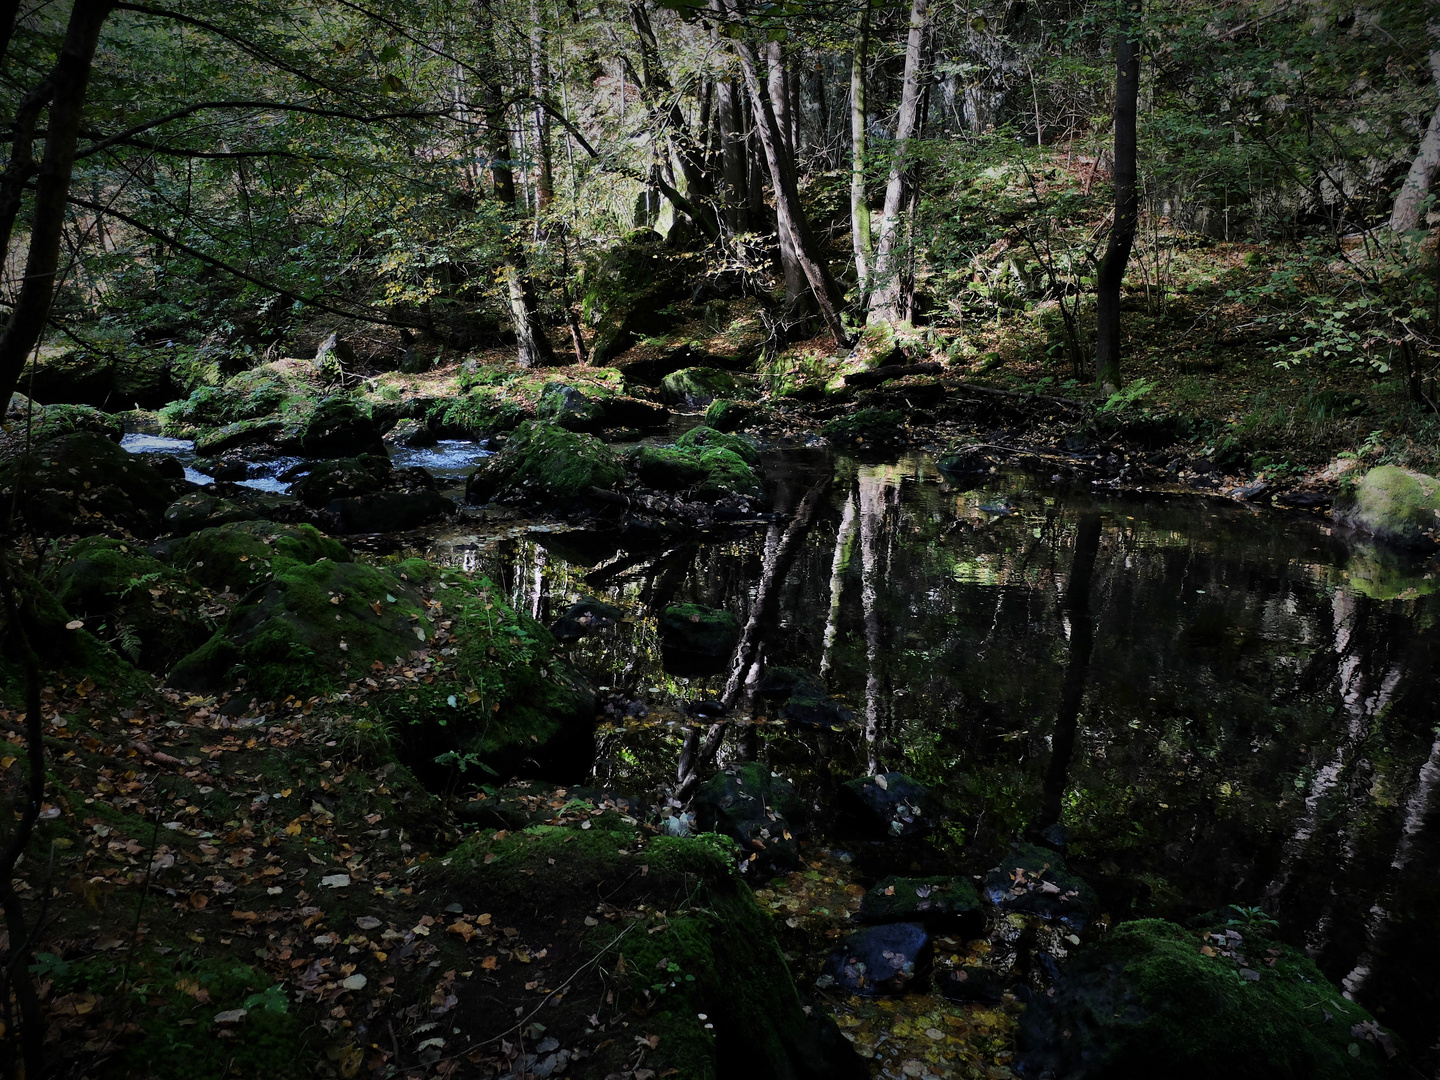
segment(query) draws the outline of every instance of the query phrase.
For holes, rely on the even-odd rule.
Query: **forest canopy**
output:
[[[826,331],[843,350],[867,320],[981,320],[1041,304],[1057,312],[1063,354],[1077,375],[1092,363],[1094,290],[1115,219],[1117,47],[1129,48],[1137,74],[1136,276],[1163,290],[1167,259],[1187,237],[1287,241],[1291,258],[1270,282],[1279,364],[1338,355],[1404,374],[1413,398],[1434,404],[1434,287],[1418,246],[1435,152],[1434,38],[1419,4],[1113,2],[838,4],[468,2],[400,3],[6,4],[3,71],[9,152],[0,203],[8,255],[0,298],[8,312],[2,355],[8,385],[41,340],[114,354],[165,347],[190,379],[286,350],[336,324],[374,328],[396,357],[414,342],[460,349],[510,340],[524,364],[588,356],[605,309],[627,302],[606,258],[645,229],[685,256],[693,290],[761,296],[774,345]]]

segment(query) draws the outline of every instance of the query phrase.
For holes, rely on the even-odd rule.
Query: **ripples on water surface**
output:
[[[1193,498],[1109,498],[994,473],[977,485],[943,477],[927,456],[881,465],[843,461],[783,585],[778,620],[766,633],[765,660],[820,671],[857,716],[852,728],[817,735],[761,724],[761,753],[820,797],[850,776],[880,768],[906,770],[942,792],[950,812],[947,841],[970,866],[987,864],[1050,803],[1070,830],[1074,861],[1099,890],[1115,919],[1157,914],[1179,919],[1229,903],[1266,905],[1292,940],[1308,946],[1328,973],[1423,1049],[1435,1041],[1437,996],[1429,977],[1440,957],[1432,914],[1440,900],[1440,805],[1435,568],[1333,538],[1322,522]],[[736,533],[671,537],[515,528],[505,536],[437,536],[430,555],[501,581],[515,602],[547,622],[582,594],[620,603],[632,617],[619,631],[581,641],[574,657],[600,683],[635,691],[664,719],[684,700],[717,691],[723,678],[685,682],[663,672],[654,617],[666,603],[685,600],[726,607],[745,620],[784,524]],[[654,789],[673,776],[681,725],[659,723],[604,735],[596,781],[618,790]],[[1079,718],[1056,726],[1064,678],[1085,635],[1069,623],[1064,593],[1078,562],[1092,564],[1088,619],[1094,638]],[[791,456],[776,502],[789,509],[828,465]]]

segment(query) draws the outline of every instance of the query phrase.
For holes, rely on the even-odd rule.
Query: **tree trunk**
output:
[[[906,152],[909,140],[916,132],[921,100],[920,75],[924,61],[928,14],[927,0],[912,0],[902,87],[902,96],[871,281],[872,288],[867,319],[870,323],[898,320],[901,316],[901,282],[895,252],[898,225],[905,194]]]
[[[537,207],[541,209],[549,206],[554,200],[553,171],[551,151],[551,117],[540,102],[549,85],[548,59],[545,46],[539,0],[530,0],[530,57],[532,92],[535,101],[533,112],[536,146],[537,175],[536,180]]]
[[[717,116],[720,139],[721,170],[723,179],[722,194],[723,217],[727,233],[732,236],[748,231],[748,194],[746,184],[746,146],[737,85],[733,79],[727,78],[717,86]]]
[[[1421,223],[1421,212],[1435,172],[1440,166],[1440,105],[1437,105],[1403,185],[1394,202],[1390,224],[1391,229],[1398,232],[1418,228]],[[1430,64],[1436,85],[1440,87],[1440,49],[1430,54]]]
[[[862,306],[868,306],[869,267],[872,254],[871,221],[865,177],[867,126],[865,75],[871,22],[871,10],[868,2],[861,16],[851,63],[851,89],[850,117],[852,141],[851,156],[851,198],[852,244],[855,256],[858,292]]]
[[[801,207],[792,157],[784,153],[783,137],[769,97],[761,83],[757,55],[754,46],[743,38],[736,38],[732,44],[742,70],[756,120],[755,128],[768,163],[774,184],[778,230],[784,243],[787,232],[795,256],[805,274],[826,326],[838,347],[849,348],[850,341],[841,320],[841,300],[838,288],[825,263]]]
[[[506,259],[502,272],[516,334],[517,362],[524,367],[543,366],[553,362],[553,350],[540,320],[538,298],[529,276],[522,237],[516,228],[506,240]],[[516,191],[512,164],[513,152],[499,88],[489,87],[486,92],[486,123],[490,146],[492,179],[496,198],[511,211],[516,210]]]
[[[10,401],[27,358],[40,339],[49,312],[59,266],[59,253],[76,148],[93,58],[103,24],[114,6],[110,0],[75,0],[57,61],[48,80],[52,89],[43,157],[35,177],[29,233],[29,247],[23,281],[0,337],[0,404]]]
[[[1114,110],[1114,172],[1115,204],[1114,221],[1097,277],[1096,296],[1096,363],[1097,381],[1104,393],[1117,393],[1121,382],[1120,357],[1120,303],[1121,287],[1134,240],[1138,214],[1137,164],[1137,135],[1136,131],[1140,58],[1139,45],[1129,37],[1131,26],[1128,20],[1120,27],[1120,38],[1116,46],[1116,96]]]

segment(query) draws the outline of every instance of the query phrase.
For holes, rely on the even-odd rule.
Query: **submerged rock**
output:
[[[661,614],[660,625],[663,662],[667,670],[678,675],[693,672],[697,674],[716,673],[723,670],[740,638],[741,630],[738,619],[730,612],[694,604],[681,604],[668,607]]]
[[[70,433],[36,448],[29,454],[0,463],[0,493],[9,494],[20,488],[23,494],[19,502],[27,525],[44,535],[94,531],[103,521],[139,537],[150,538],[161,532],[164,512],[176,496],[173,485],[137,455],[131,455],[105,435],[85,431]]]
[[[914,922],[899,922],[868,927],[852,934],[845,943],[832,952],[823,969],[822,980],[827,977],[840,989],[867,997],[895,996],[904,993],[928,976],[933,952],[930,935],[922,924]]]
[[[1005,981],[993,970],[979,966],[967,966],[947,971],[937,979],[938,989],[947,1000],[968,1003],[997,1003],[1003,1000],[1006,988]]]
[[[952,928],[961,933],[978,932],[983,926],[979,895],[971,882],[963,878],[946,876],[915,878],[891,876],[880,881],[864,895],[857,916],[861,921],[873,923],[900,921],[922,922],[928,926]]]
[[[591,598],[586,598],[571,605],[549,628],[558,641],[567,642],[577,640],[587,634],[610,628],[623,618],[624,612],[616,606]]]
[[[1162,1076],[1185,1080],[1219,1077],[1265,1080],[1334,1080],[1391,1075],[1386,1062],[1397,1044],[1364,1009],[1344,997],[1307,958],[1291,947],[1266,939],[1246,940],[1240,935],[1211,937],[1158,919],[1126,923],[1073,957],[1051,996],[1042,997],[1022,1015],[1020,1036],[1023,1074],[1058,1078]]]
[[[773,775],[768,767],[752,762],[717,773],[696,792],[693,803],[696,827],[701,831],[722,833],[739,844],[741,857],[767,871],[790,870],[799,864],[795,835],[803,806],[793,785],[787,780]]]
[[[1440,545],[1440,479],[1394,466],[1380,466],[1369,471],[1349,495],[1332,511],[1336,522],[1369,533],[1377,539],[1399,547],[1430,551]]]
[[[987,873],[981,891],[986,901],[1008,912],[1036,915],[1048,921],[1059,922],[1077,932],[1088,926],[1098,910],[1098,898],[1090,886],[1069,870],[1064,857],[1053,851],[1031,844],[1019,844],[1011,849],[1001,863]]]
[[[465,498],[469,503],[570,501],[583,497],[590,489],[613,490],[624,478],[624,465],[611,449],[595,437],[536,422],[526,422],[512,432],[501,452],[485,461],[468,479]]]
[[[337,499],[329,503],[319,517],[329,532],[345,535],[403,532],[442,520],[456,512],[456,506],[453,500],[432,490],[386,491]]]
[[[929,789],[907,775],[898,771],[847,781],[837,792],[836,804],[842,828],[860,835],[877,838],[906,838],[928,832],[934,825],[934,801]]]

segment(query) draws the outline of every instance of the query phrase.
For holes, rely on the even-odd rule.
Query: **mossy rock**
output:
[[[661,398],[665,403],[693,408],[707,406],[718,398],[734,398],[746,396],[742,384],[732,373],[711,367],[698,366],[681,369],[665,376],[660,385]]]
[[[1388,464],[1370,470],[1334,510],[1333,516],[1340,523],[1366,532],[1383,542],[1405,548],[1432,552],[1440,543],[1440,479]]]
[[[980,909],[980,898],[973,884],[966,878],[939,876],[917,878],[890,876],[881,880],[864,895],[857,916],[861,921],[873,923],[916,921],[932,926],[963,926],[965,930],[977,932],[983,927],[984,919]]]
[[[383,491],[389,487],[395,473],[388,454],[367,454],[362,456],[334,458],[315,462],[305,474],[291,483],[290,493],[304,505],[314,509],[323,508],[334,500]]]
[[[120,417],[88,405],[56,404],[45,406],[33,404],[27,417],[25,410],[21,410],[7,425],[15,436],[24,437],[28,428],[31,446],[38,446],[61,436],[77,432],[89,432],[102,435],[118,444],[124,435],[124,424]]]
[[[306,696],[331,690],[364,676],[375,662],[391,666],[430,640],[435,632],[420,596],[391,573],[363,564],[326,558],[309,565],[290,563],[235,606],[223,628],[213,638],[179,662],[167,681],[179,689],[212,690],[243,675],[247,691],[263,698]]]
[[[838,444],[849,446],[888,447],[905,442],[904,417],[900,411],[874,408],[862,408],[850,414],[833,419],[824,424],[822,430],[826,437]]]
[[[351,397],[336,395],[319,401],[299,432],[300,451],[309,457],[334,458],[386,453],[381,434],[366,403]]]
[[[763,486],[753,468],[738,454],[719,446],[695,448],[676,446],[641,446],[631,456],[630,461],[641,481],[648,486],[661,491],[680,492],[700,501],[714,501],[729,497],[761,499],[764,494]]]
[[[229,587],[238,590],[253,586],[293,566],[312,564],[322,559],[348,563],[351,555],[341,544],[322,534],[312,525],[283,525],[261,519],[222,524],[193,533],[176,548],[171,559],[173,565],[213,588]]]
[[[1262,1080],[1337,1080],[1390,1075],[1383,1043],[1391,1039],[1364,1009],[1345,998],[1301,952],[1265,938],[1217,939],[1158,919],[1125,923],[1072,958],[1052,996],[1040,998],[1021,1018],[1021,1038],[1027,1074],[1050,1070],[1056,1077],[1163,1076],[1184,1080],[1209,1080],[1214,1077]]]
[[[44,675],[51,683],[68,679],[78,683],[89,677],[93,685],[103,687],[118,694],[130,692],[138,697],[153,686],[152,680],[138,672],[129,662],[88,629],[74,627],[74,620],[49,588],[22,568],[17,568],[16,590],[23,619],[29,633],[31,649],[40,657]],[[16,635],[7,631],[0,615],[0,702],[11,708],[23,708],[25,681],[24,658]]]
[[[1032,844],[1021,843],[1011,848],[1001,862],[987,873],[982,888],[984,898],[1004,911],[1036,915],[1046,920],[1059,922],[1077,932],[1086,928],[1098,912],[1099,902],[1094,890],[1082,879],[1071,871],[1064,857],[1055,851]]]
[[[608,812],[585,818],[590,828],[547,824],[508,834],[478,833],[449,856],[427,864],[432,888],[457,897],[465,909],[492,912],[493,922],[517,926],[531,939],[550,941],[583,971],[570,995],[545,1012],[546,1027],[561,1043],[584,1030],[590,1001],[606,991],[587,959],[608,956],[616,1007],[644,1017],[641,1034],[658,1036],[644,1063],[655,1074],[705,1080],[742,1076],[768,1080],[859,1080],[869,1074],[851,1046],[819,1008],[804,1009],[774,934],[773,924],[735,871],[734,845],[715,837],[649,839],[626,819]],[[598,1077],[622,1071],[633,1046],[605,1043],[586,1063],[584,1075]],[[597,895],[628,915],[610,922],[593,918]],[[530,979],[523,969],[510,975],[502,964],[501,978]]]
[[[600,426],[605,414],[604,403],[565,383],[552,382],[545,385],[536,407],[536,419],[573,431],[588,431]]]
[[[760,451],[754,440],[744,435],[721,431],[712,427],[701,425],[688,431],[677,439],[675,445],[680,448],[697,450],[718,448],[733,452],[748,465],[754,467],[760,464]]]
[[[172,373],[172,355],[166,350],[121,349],[97,351],[81,347],[70,349],[41,349],[38,357],[26,368],[25,385],[35,400],[48,403],[81,403],[108,410],[151,409],[160,407],[181,392]]]
[[[211,636],[215,624],[204,612],[209,593],[178,572],[128,542],[97,536],[81,540],[66,551],[50,575],[57,600],[73,615],[86,620],[87,627],[99,633],[102,625],[115,648],[143,669],[164,672],[192,649],[196,641]]]
[[[763,416],[764,408],[759,405],[722,398],[718,398],[711,403],[704,414],[704,422],[706,426],[719,431],[738,431],[750,426]]]
[[[154,537],[161,529],[164,511],[175,498],[173,484],[138,456],[129,454],[108,437],[92,432],[73,432],[0,465],[0,485],[6,495],[19,486],[22,491],[21,505],[27,524],[44,535],[60,535],[72,532],[92,532],[104,521],[140,537]]]
[[[764,870],[776,871],[793,869],[798,863],[798,848],[795,837],[800,830],[799,823],[804,814],[804,806],[792,782],[772,774],[769,766],[752,762],[721,770],[697,790],[693,802],[696,826],[701,830],[726,835],[738,845],[742,859],[756,863]]]
[[[501,452],[483,463],[467,482],[466,499],[472,503],[493,501],[512,502],[568,501],[583,497],[591,488],[611,490],[621,483],[625,474],[621,459],[596,437],[537,422],[528,422],[517,428],[510,436]]]
[[[203,430],[220,428],[243,421],[254,420],[277,413],[295,392],[295,386],[278,375],[259,370],[241,373],[219,386],[201,386],[191,393],[188,398],[169,403],[159,410],[161,429],[167,434],[192,438]]]
[[[285,422],[275,416],[237,421],[215,428],[198,431],[194,440],[196,454],[203,456],[219,455],[231,450],[270,442],[279,438],[286,429]]]
[[[192,491],[181,496],[168,507],[164,514],[164,521],[167,531],[174,536],[185,537],[201,529],[241,521],[254,520],[255,514],[253,509],[230,500],[204,491]]]
[[[404,685],[377,702],[382,714],[395,722],[412,765],[421,775],[437,777],[435,764],[462,771],[476,769],[490,776],[538,776],[558,782],[574,782],[586,775],[593,761],[596,705],[593,691],[567,661],[555,656],[556,642],[551,633],[527,614],[508,605],[501,591],[487,580],[431,571],[449,587],[435,591],[449,625],[445,645],[447,656],[433,681]],[[418,568],[407,562],[401,572],[412,581],[419,581]]]
[[[660,618],[662,654],[666,669],[674,674],[713,674],[723,670],[740,639],[741,629],[738,618],[730,612],[694,604],[682,604],[666,607]]]

